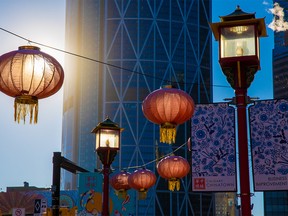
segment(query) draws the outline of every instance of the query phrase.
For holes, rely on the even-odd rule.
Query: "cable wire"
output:
[[[41,43],[34,41],[24,37],[5,29],[0,27],[0,31],[1,30],[14,36],[22,39],[28,42],[29,43],[34,44],[45,47],[50,49],[55,50],[62,53],[70,55],[87,60],[91,61],[108,66],[118,69],[130,72],[136,74],[142,75],[143,76],[152,78],[156,80],[160,80],[165,82],[173,84],[173,83],[183,85],[187,84],[196,85],[200,85],[200,84],[193,82],[195,83],[183,82],[179,82],[168,80],[163,79],[163,78],[147,74],[133,70],[115,65],[95,59],[85,56],[67,51],[57,48]],[[209,86],[225,88],[230,88],[230,86],[224,85],[210,85],[210,84],[206,86]]]
[[[173,154],[180,149],[185,145],[189,142],[188,141],[184,143],[171,152],[167,154],[155,159],[144,164],[140,166],[141,165],[137,166],[134,166],[126,168],[122,168],[125,170],[131,169],[135,169],[145,167],[150,164],[156,162],[158,160],[160,160],[164,158]]]

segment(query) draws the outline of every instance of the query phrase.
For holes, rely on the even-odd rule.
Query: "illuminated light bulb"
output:
[[[242,47],[244,47],[241,45],[243,44],[238,42],[236,45],[236,56],[243,56],[243,53],[244,51]]]
[[[108,138],[105,143],[106,145],[106,147],[110,147],[110,143]]]

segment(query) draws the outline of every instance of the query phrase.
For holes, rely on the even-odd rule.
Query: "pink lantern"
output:
[[[142,106],[142,110],[146,118],[152,122],[156,124],[160,125],[160,142],[166,143],[170,144],[175,143],[176,133],[176,126],[185,122],[191,118],[194,112],[195,105],[193,100],[190,95],[183,91],[179,89],[172,88],[171,86],[165,86],[165,87],[154,91],[147,96],[143,102]]]
[[[190,166],[188,162],[183,158],[180,156],[168,156],[164,158],[157,164],[157,170],[159,174],[162,178],[168,179],[168,187],[170,191],[174,191],[176,187],[179,192],[180,186],[180,179],[184,177],[188,174],[190,170]]]
[[[140,169],[135,171],[129,176],[128,181],[130,187],[138,191],[139,197],[139,199],[146,199],[148,189],[153,186],[156,182],[156,178],[155,174],[151,171],[147,169]]]
[[[123,199],[125,199],[127,195],[127,190],[129,190],[131,188],[128,183],[128,179],[131,174],[130,173],[125,171],[122,171],[114,175],[110,178],[110,182],[111,186],[115,189],[116,193],[117,196]]]
[[[30,124],[34,116],[34,123],[37,123],[38,109],[38,99],[46,98],[56,93],[62,86],[64,79],[64,72],[61,66],[56,59],[49,55],[40,51],[40,48],[33,46],[20,46],[18,50],[12,51],[1,56],[0,57],[0,91],[10,96],[15,98],[14,109],[14,118],[19,122],[21,118],[25,121],[26,114],[30,114]]]

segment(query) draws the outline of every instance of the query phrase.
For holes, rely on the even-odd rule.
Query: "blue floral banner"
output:
[[[275,100],[259,101],[255,102],[255,105],[249,108],[250,114],[250,124],[251,146],[254,180],[254,190],[257,191],[282,190],[288,190],[288,150],[288,101],[283,99],[279,100]]]
[[[236,179],[236,163],[235,140],[235,111],[233,107],[229,107],[227,103],[217,103],[217,104],[197,105],[195,109],[195,113],[192,119],[192,191],[204,191],[208,192],[213,191],[236,191],[237,186]]]

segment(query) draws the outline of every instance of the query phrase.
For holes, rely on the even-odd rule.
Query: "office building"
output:
[[[212,101],[212,69],[211,34],[209,26],[211,19],[211,1],[192,0],[180,1],[153,0],[113,1],[87,0],[77,1],[67,0],[66,23],[66,51],[74,54],[66,55],[65,63],[66,73],[64,91],[63,137],[62,152],[65,157],[75,162],[80,166],[89,170],[100,169],[101,165],[95,153],[95,137],[89,132],[107,116],[126,130],[122,131],[121,148],[112,165],[115,170],[143,165],[154,160],[159,156],[172,151],[187,141],[191,132],[190,121],[178,127],[176,143],[172,145],[159,143],[159,126],[147,121],[142,112],[142,102],[148,94],[164,85],[170,84],[185,91],[191,95],[196,103],[207,103]],[[136,202],[137,215],[213,215],[212,193],[192,193],[191,188],[191,174],[181,180],[181,189],[172,193],[167,188],[167,182],[159,177],[155,186],[149,190],[147,199]],[[74,189],[77,185],[77,178],[70,173],[62,172],[62,183],[63,189]],[[180,155],[191,161],[190,153],[185,146],[174,154]],[[156,173],[156,163],[149,163],[146,167]]]
[[[276,216],[274,215],[280,216],[284,216],[288,215],[288,192],[286,191],[271,191],[267,192],[264,192],[264,216]]]
[[[222,216],[226,215],[231,216],[237,216],[240,214],[238,214],[239,212],[237,206],[238,206],[236,193],[234,192],[223,192],[219,193],[215,193],[215,216]]]
[[[273,81],[274,99],[288,98],[288,68],[287,64],[288,58],[288,35],[287,31],[274,31],[274,38],[273,61]],[[275,216],[273,215],[281,216],[288,215],[288,193],[285,191],[268,191],[264,193],[264,216]],[[273,1],[278,3],[283,9],[284,17],[287,17],[288,3],[286,0],[281,0],[277,1]]]
[[[274,39],[273,60],[273,82],[274,98],[276,99],[283,98],[287,98],[288,96],[288,67],[286,63],[287,63],[288,59],[288,34],[287,30],[285,31],[275,31],[274,34]],[[287,17],[288,3],[286,0],[281,0],[277,1],[273,1],[278,3],[283,9],[284,15],[284,17]],[[279,17],[275,17],[275,19],[279,19]]]

